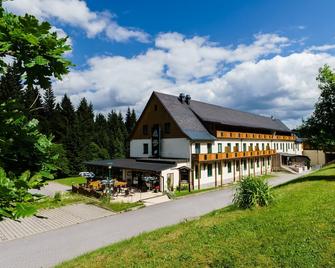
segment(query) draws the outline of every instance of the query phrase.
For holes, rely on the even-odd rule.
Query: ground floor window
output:
[[[243,163],[244,170],[247,170],[247,160],[245,159],[244,158]]]
[[[228,168],[227,166],[228,172],[229,173],[231,173],[232,169],[231,161],[228,162]]]
[[[270,157],[268,157],[267,161],[268,159],[268,165],[270,165]]]
[[[212,164],[208,164],[207,167],[207,175],[208,177],[212,177]]]
[[[148,154],[148,145],[149,144],[145,143],[143,145],[143,154]]]
[[[250,159],[251,170],[252,169],[254,168],[254,159]]]
[[[257,168],[259,168],[259,159],[257,159],[256,164],[257,164]]]
[[[199,169],[197,164],[195,167],[195,178],[198,179],[199,179]]]
[[[263,157],[262,162],[263,166],[265,166],[265,159]]]
[[[221,175],[222,171],[222,166],[220,161],[218,164],[218,175]]]
[[[237,161],[235,161],[236,171],[239,171],[240,167],[240,163]]]

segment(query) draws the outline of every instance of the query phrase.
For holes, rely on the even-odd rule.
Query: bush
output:
[[[56,192],[54,195],[54,201],[56,202],[60,202],[62,200],[62,196],[60,192]]]
[[[273,199],[272,191],[267,182],[261,178],[257,177],[249,177],[244,178],[239,182],[233,201],[238,207],[243,208],[250,208],[258,206],[267,206]]]

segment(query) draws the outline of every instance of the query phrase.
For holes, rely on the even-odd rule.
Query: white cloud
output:
[[[176,94],[183,92],[191,94],[192,98],[230,107],[267,115],[273,115],[285,121],[291,127],[295,127],[302,117],[306,117],[310,113],[319,94],[315,78],[320,67],[326,63],[335,67],[335,57],[329,54],[304,51],[283,56],[277,54],[291,42],[287,38],[272,34],[256,35],[254,41],[250,44],[241,44],[235,47],[222,47],[217,44],[211,43],[207,38],[197,36],[189,38],[177,33],[167,33],[157,36],[154,48],[149,49],[143,54],[128,58],[119,56],[102,56],[89,59],[87,63],[88,68],[80,71],[73,71],[61,82],[55,84],[56,92],[60,95],[67,93],[77,102],[84,96],[92,101],[96,108],[101,111],[108,111],[112,109],[122,109],[129,105],[140,111],[153,90]]]
[[[316,46],[312,46],[305,51],[308,51],[323,52],[330,50],[335,49],[335,44],[326,44],[324,45]]]
[[[148,34],[140,30],[125,27],[118,25],[109,12],[95,12],[89,9],[85,1],[77,0],[15,0],[13,1],[3,2],[6,9],[17,14],[23,14],[27,13],[32,14],[42,19],[56,19],[60,22],[76,27],[82,28],[86,33],[88,37],[93,37],[100,33],[104,33],[110,39],[114,41],[122,42],[133,39],[143,42],[148,42]]]

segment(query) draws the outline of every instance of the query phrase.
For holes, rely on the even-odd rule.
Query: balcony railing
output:
[[[199,162],[206,161],[224,160],[229,159],[235,159],[251,157],[258,156],[270,156],[275,154],[277,150],[271,149],[269,150],[252,151],[238,152],[217,153],[199,154],[193,154],[192,157],[194,161],[201,161]]]
[[[222,131],[217,131],[217,138],[222,139],[253,139],[272,140],[277,140],[292,141],[296,140],[296,136],[272,135],[270,134],[246,133],[238,132]]]

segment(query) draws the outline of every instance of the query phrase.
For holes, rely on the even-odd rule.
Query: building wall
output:
[[[246,169],[244,169],[244,164],[242,159],[239,166],[239,160],[231,160],[221,161],[222,177],[219,173],[219,164],[214,162],[201,163],[200,167],[201,171],[200,176],[200,189],[204,188],[215,187],[215,173],[216,175],[216,185],[221,187],[221,182],[222,180],[222,185],[225,184],[240,180],[240,178],[250,175],[252,176],[256,175],[256,176],[260,175],[269,174],[271,171],[271,165],[272,161],[271,157],[261,157],[259,158],[254,158],[255,164],[251,164],[251,159],[246,158]],[[194,185],[196,190],[199,186],[198,179],[195,177]],[[208,169],[212,164],[212,176],[208,176]],[[229,162],[231,166],[231,170],[229,173]],[[261,165],[264,158],[264,166]],[[257,166],[257,159],[259,162],[259,166]],[[268,158],[270,159],[268,163]]]
[[[162,139],[161,144],[161,157],[166,158],[182,158],[189,159],[190,157],[190,143],[188,139],[184,138],[168,138],[166,139]]]
[[[161,158],[179,158],[190,159],[190,143],[188,139],[184,138],[171,138],[167,139],[161,139]],[[145,157],[152,157],[151,139],[133,139],[130,143],[130,157],[138,158]],[[143,147],[145,146],[142,144],[148,144],[148,154],[144,154]]]
[[[284,152],[286,153],[302,155],[302,144],[297,144],[293,141],[280,141],[258,140],[253,140],[245,139],[241,140],[237,139],[226,139],[222,140],[217,140],[213,142],[201,142],[200,145],[200,153],[208,153],[207,146],[208,143],[212,143],[212,153],[218,153],[218,144],[222,144],[222,152],[225,152],[225,148],[230,142],[232,152],[234,151],[234,147],[237,143],[239,147],[239,151],[243,151],[243,144],[246,143],[246,150],[248,151],[252,143],[255,150],[257,143],[261,151],[264,143],[264,151],[269,144],[270,149],[274,149],[278,152]],[[192,143],[192,154],[196,153],[195,148],[196,143]]]
[[[180,129],[168,112],[155,95],[152,95],[147,104],[139,119],[136,124],[134,130],[131,135],[131,139],[150,139],[152,134],[152,127],[155,125],[159,125],[161,130],[161,138],[185,138],[185,135]],[[165,133],[165,125],[167,122],[170,126],[170,131]],[[146,133],[142,130],[145,125],[148,128]]]
[[[179,168],[183,166],[191,167],[190,164],[190,162],[181,162],[183,163],[178,163],[176,167],[170,169],[164,170],[161,172],[161,176],[164,178],[162,182],[161,180],[161,189],[163,189],[163,187],[162,183],[164,183],[164,190],[168,191],[168,186],[167,184],[169,175],[173,177],[173,181],[172,186],[173,184],[173,189],[176,189],[179,184]]]
[[[146,157],[150,157],[151,155],[151,139],[136,139],[130,141],[130,157],[139,158]],[[148,144],[148,154],[144,154],[143,151],[143,144],[146,144],[144,143]]]
[[[311,161],[311,165],[313,166],[318,165],[324,165],[326,162],[326,157],[324,152],[320,150],[304,150],[302,154],[309,157]]]

